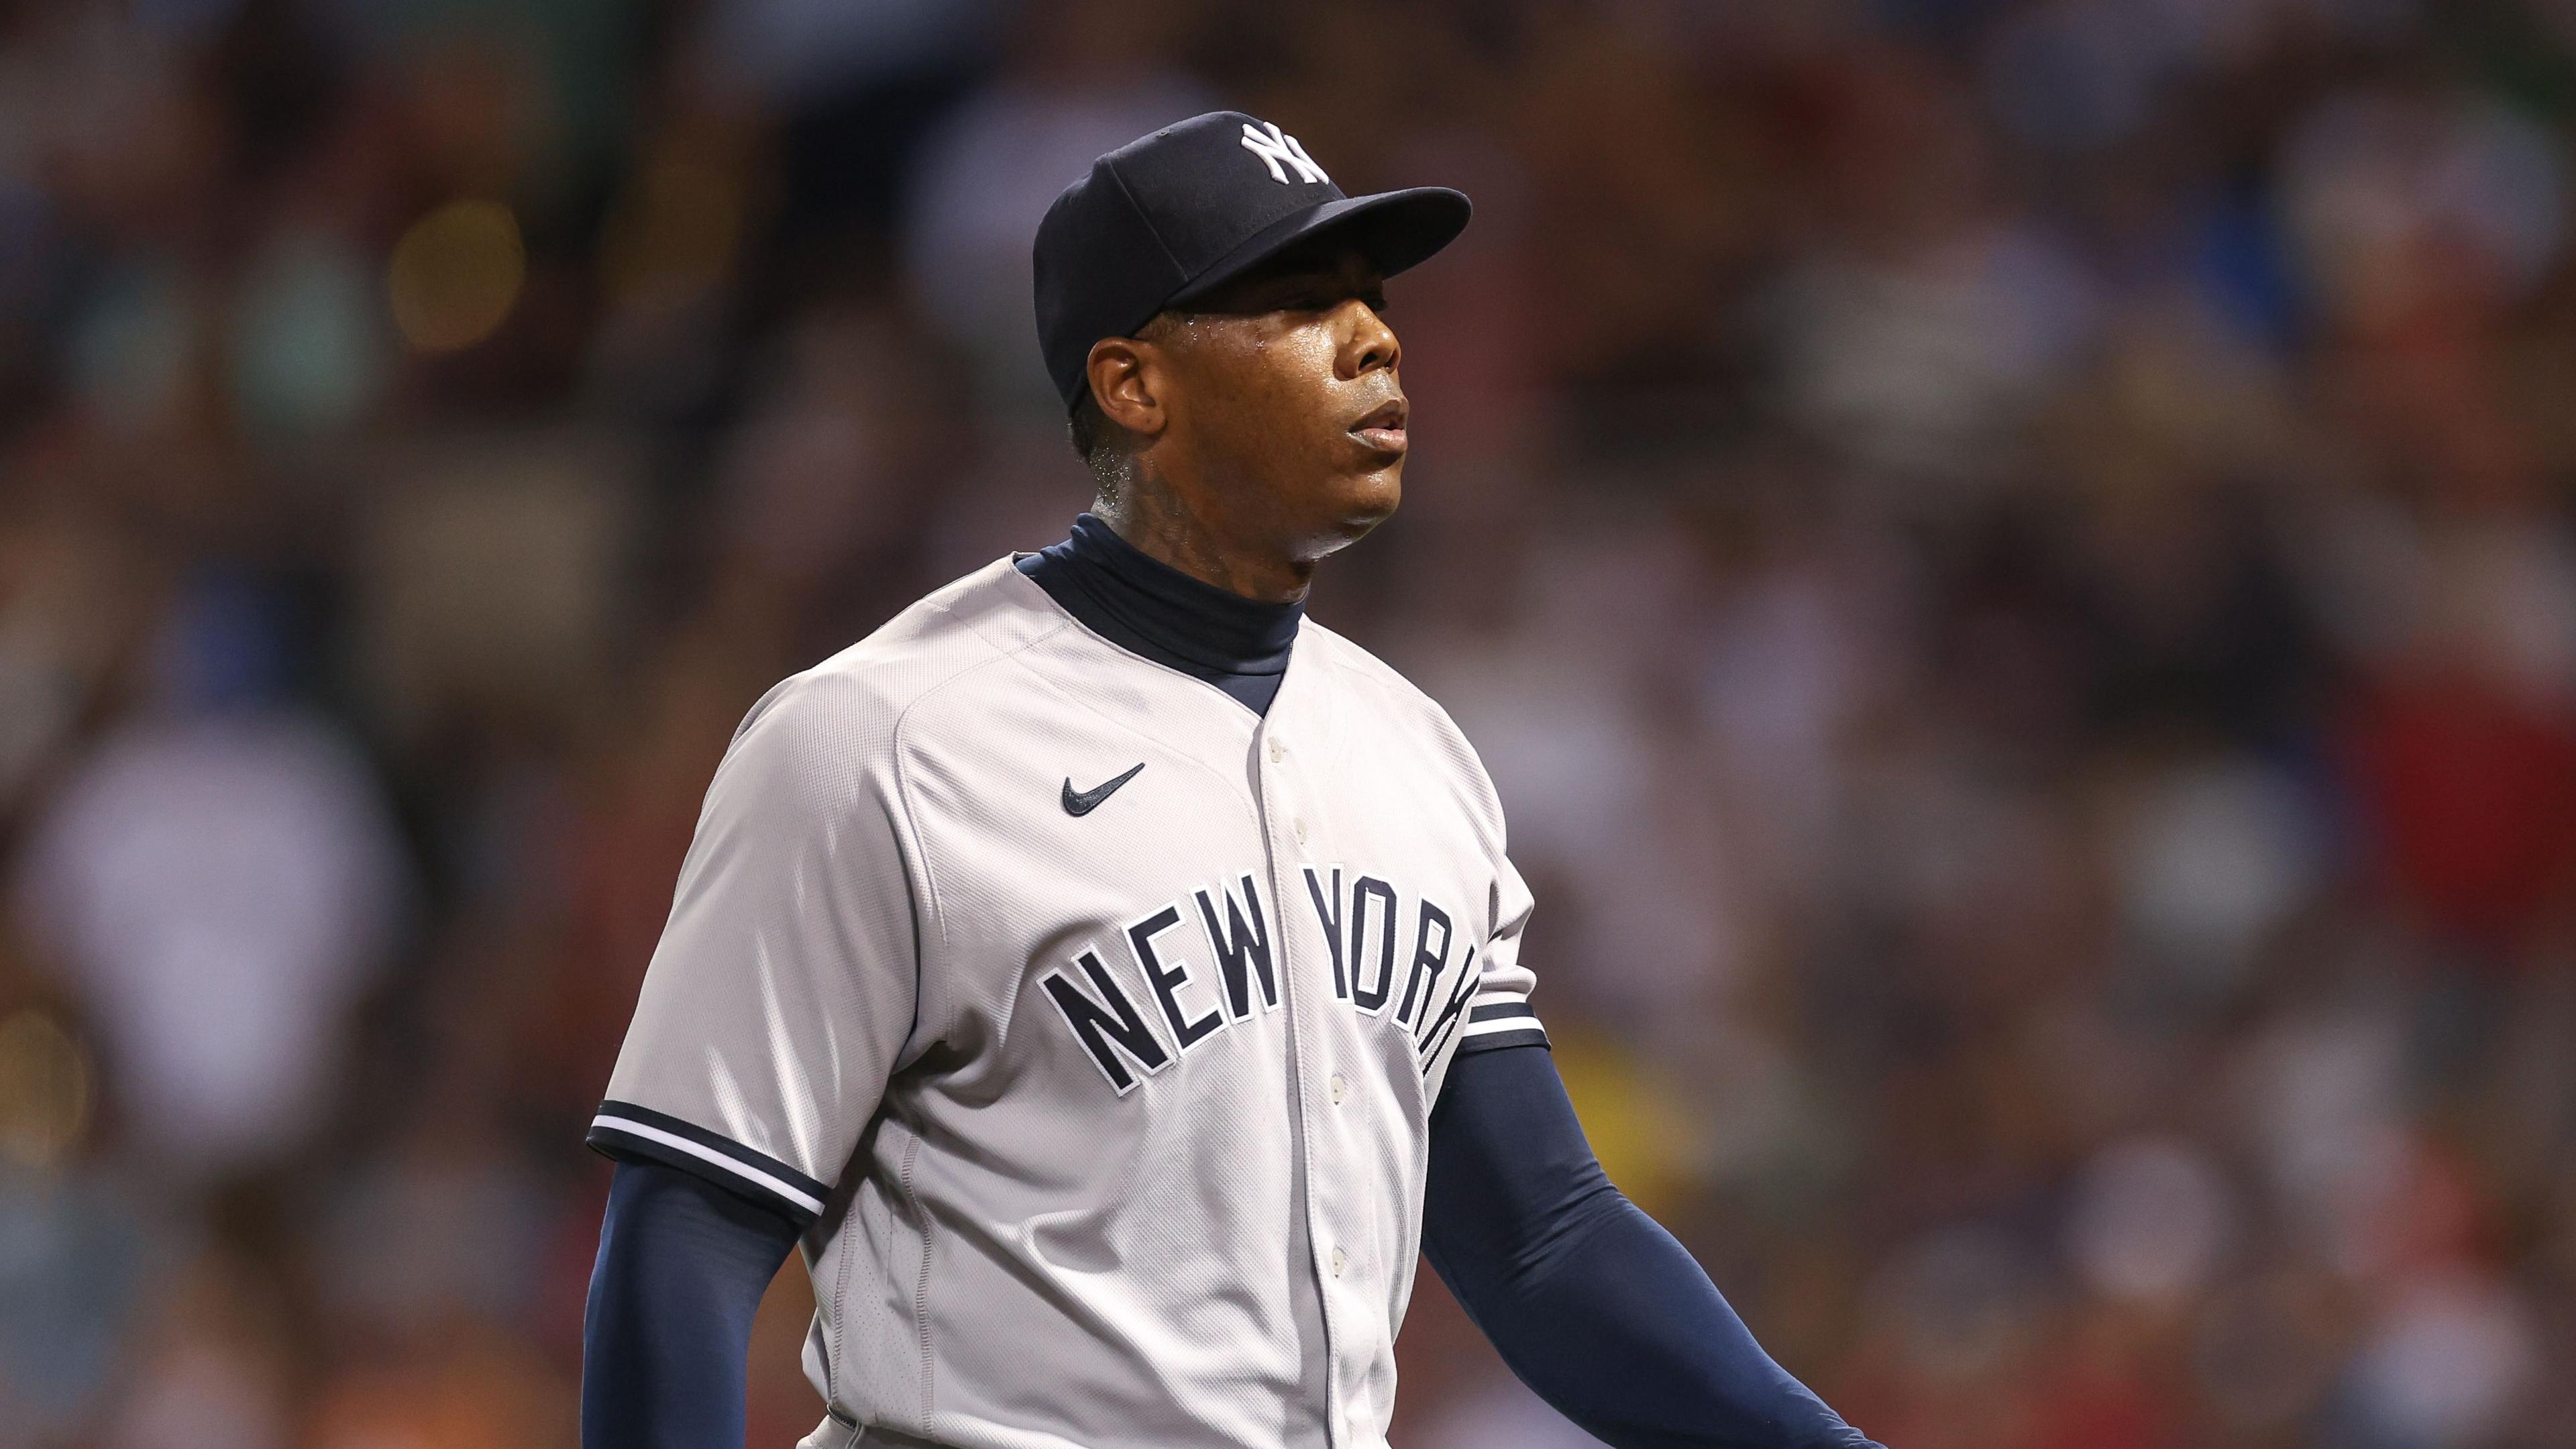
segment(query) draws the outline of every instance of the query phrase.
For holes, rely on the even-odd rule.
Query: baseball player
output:
[[[829,1408],[804,1449],[878,1444],[962,1449],[1380,1449],[1394,1404],[1394,1343],[1421,1252],[1535,1391],[1610,1445],[1803,1449],[1870,1444],[1764,1354],[1692,1258],[1603,1178],[1556,1077],[1519,945],[1533,901],[1506,854],[1502,810],[1475,753],[1441,709],[1360,647],[1303,617],[1315,567],[1396,509],[1409,419],[1381,288],[1465,227],[1468,199],[1440,187],[1347,198],[1292,135],[1225,111],[1162,129],[1101,158],[1047,212],[1034,242],[1038,333],[1098,496],[1061,544],[980,567],[759,700],[737,731],[712,784],[591,1143],[618,1161],[589,1299],[582,1414],[589,1449],[740,1446],[752,1311],[787,1253],[801,1247],[818,1302],[803,1366]]]

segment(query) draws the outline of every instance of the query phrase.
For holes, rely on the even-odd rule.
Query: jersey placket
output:
[[[1307,1085],[1317,1079],[1309,1045],[1331,1037],[1311,1015],[1320,1007],[1309,1005],[1307,973],[1315,968],[1299,934],[1287,930],[1289,887],[1306,859],[1311,826],[1303,814],[1288,763],[1288,732],[1281,728],[1298,674],[1294,662],[1255,735],[1253,762],[1264,834],[1265,860],[1273,901],[1280,903],[1281,987],[1285,999],[1291,1081],[1287,1084],[1297,1135],[1296,1196],[1302,1207],[1308,1274],[1323,1332],[1325,1399],[1322,1416],[1328,1445],[1338,1449],[1346,1442],[1339,1328],[1335,1306],[1336,1279],[1328,1262],[1340,1248],[1327,1215],[1320,1210],[1316,1188],[1326,1177],[1317,1170],[1315,1107]]]

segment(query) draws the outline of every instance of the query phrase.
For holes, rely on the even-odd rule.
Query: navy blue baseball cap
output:
[[[1417,187],[1357,197],[1347,197],[1291,134],[1240,112],[1219,110],[1164,127],[1098,158],[1088,174],[1057,197],[1037,229],[1033,256],[1038,333],[1046,367],[1070,413],[1089,392],[1086,365],[1091,347],[1103,337],[1130,336],[1166,307],[1184,307],[1296,244],[1328,232],[1349,235],[1384,274],[1394,275],[1430,257],[1461,233],[1472,212],[1467,196],[1447,187]]]

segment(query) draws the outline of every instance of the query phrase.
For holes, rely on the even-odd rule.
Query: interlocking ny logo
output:
[[[1306,183],[1324,183],[1329,181],[1327,174],[1307,154],[1298,139],[1284,133],[1276,123],[1247,123],[1243,127],[1242,145],[1265,164],[1275,181],[1287,185],[1290,179],[1285,168],[1294,167],[1299,180]]]

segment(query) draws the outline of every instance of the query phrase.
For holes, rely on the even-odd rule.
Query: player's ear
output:
[[[1112,337],[1094,343],[1085,365],[1094,399],[1106,419],[1145,439],[1159,436],[1167,422],[1164,406],[1156,394],[1159,370],[1153,366],[1152,345],[1134,339]]]

